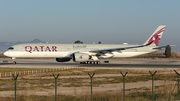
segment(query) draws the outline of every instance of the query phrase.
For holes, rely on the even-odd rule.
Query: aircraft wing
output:
[[[118,51],[123,50],[129,49],[143,47],[148,45],[140,45],[138,46],[127,47],[115,48],[103,49],[95,50],[88,51],[90,52],[100,54],[104,54]]]

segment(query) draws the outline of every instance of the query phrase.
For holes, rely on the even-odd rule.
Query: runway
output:
[[[21,68],[50,68],[65,67],[69,67],[76,66],[84,68],[103,69],[101,68],[109,69],[114,68],[118,69],[117,68],[121,69],[126,68],[131,68],[135,69],[136,68],[154,69],[163,68],[180,68],[180,60],[131,60],[113,59],[109,59],[109,63],[105,63],[102,61],[108,61],[108,59],[100,59],[101,64],[81,64],[77,62],[77,63],[72,61],[68,62],[64,62],[64,63],[57,62],[53,59],[18,59],[16,60],[17,64],[12,64],[12,60],[10,59],[0,59],[0,67],[4,67]]]

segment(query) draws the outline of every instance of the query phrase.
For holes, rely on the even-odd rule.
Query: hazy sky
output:
[[[79,40],[83,41],[85,43],[91,43],[100,41],[103,43],[111,43],[109,44],[118,43],[140,44],[144,43],[159,25],[167,25],[159,46],[170,44],[171,45],[177,45],[172,49],[175,50],[180,51],[179,39],[180,37],[180,0],[0,0],[0,42],[19,41],[30,41],[36,38],[46,42],[53,43],[74,43],[74,41]]]

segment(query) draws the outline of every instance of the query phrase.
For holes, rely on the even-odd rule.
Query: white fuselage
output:
[[[106,49],[113,48],[125,47],[129,47],[138,46],[136,45],[129,45],[111,44],[17,44],[19,45],[15,45],[10,48],[5,52],[4,51],[4,55],[11,57],[19,57],[34,58],[38,57],[47,58],[56,58],[71,57],[71,54],[77,52],[82,53],[86,53],[91,56],[93,56],[97,54],[89,51],[94,50]],[[155,47],[147,46],[145,47],[140,47],[131,49],[121,50],[112,52],[108,52],[105,54],[100,55],[102,56],[98,56],[98,58],[110,58],[127,57],[131,57],[148,53],[155,51],[157,51],[157,49],[151,49]]]

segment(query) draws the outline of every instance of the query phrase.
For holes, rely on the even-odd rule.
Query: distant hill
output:
[[[29,43],[46,43],[38,39],[35,39],[29,42],[23,42],[19,41],[14,44],[18,44]]]
[[[35,39],[29,42],[30,43],[46,43],[38,39]]]

